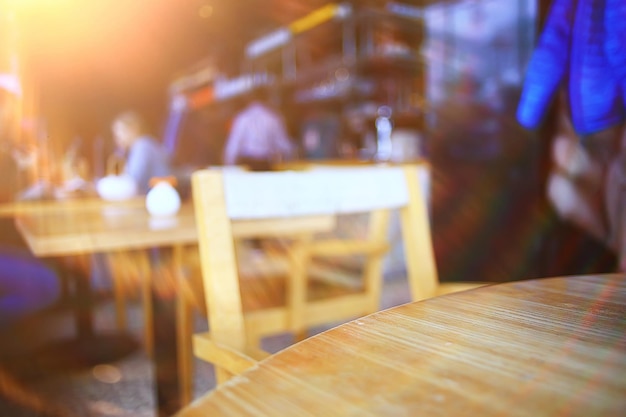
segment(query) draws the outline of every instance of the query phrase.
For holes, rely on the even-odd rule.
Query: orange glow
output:
[[[96,49],[115,39],[117,46],[123,46],[123,41],[132,29],[133,22],[137,27],[137,22],[141,22],[145,5],[144,1],[125,2],[123,6],[111,7],[106,2],[92,1],[86,2],[79,0],[27,0],[18,10],[22,19],[22,29],[33,47],[41,46],[45,48],[41,52],[48,54],[57,53],[74,53],[83,51],[83,48]],[[123,7],[125,12],[121,13],[119,7]]]
[[[200,7],[198,11],[199,16],[204,19],[210,18],[213,14],[213,8],[211,5],[207,5],[205,4]]]
[[[102,69],[123,75],[126,70],[121,63],[126,60],[147,53],[153,53],[155,39],[160,29],[154,19],[163,15],[169,2],[165,0],[137,0],[121,2],[71,0],[10,0],[20,17],[20,23],[25,45],[29,52],[30,58],[38,65],[47,65],[50,71],[56,71],[59,76],[69,76],[89,70],[93,61],[103,56],[109,57],[107,67]],[[150,68],[143,68],[147,73]]]
[[[199,108],[210,103],[214,101],[214,91],[212,87],[205,87],[190,94],[188,98],[190,103],[191,108]]]
[[[174,74],[198,56],[196,51],[205,52],[201,45],[208,41],[202,34],[209,32],[206,22],[200,20],[199,13],[214,17],[218,11],[217,6],[209,5],[209,0],[198,1],[168,0],[0,0],[0,11],[11,10],[15,15],[20,34],[20,77],[25,88],[36,93],[37,102],[29,100],[31,119],[44,119],[45,131],[40,134],[48,146],[53,146],[53,156],[62,154],[74,137],[81,136],[89,146],[90,140],[97,136],[107,139],[110,132],[108,124],[113,115],[128,108],[135,108],[147,114],[155,130],[166,107],[167,86]],[[0,36],[0,45],[7,37]],[[0,27],[0,35],[6,28]]]
[[[105,383],[112,384],[119,383],[122,379],[122,375],[120,371],[117,367],[110,365],[104,364],[100,364],[102,365],[97,365],[92,369],[92,373],[95,378],[100,381]]]

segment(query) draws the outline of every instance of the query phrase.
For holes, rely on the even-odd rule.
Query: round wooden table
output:
[[[499,284],[404,305],[352,321],[287,348],[197,400],[181,412],[179,416],[430,416],[626,416],[626,275],[609,274],[550,278]]]

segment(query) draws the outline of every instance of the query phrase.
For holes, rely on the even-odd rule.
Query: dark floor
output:
[[[536,174],[524,162],[494,165],[488,161],[460,161],[448,160],[443,164],[435,164],[433,175],[432,202],[433,239],[441,281],[482,281],[499,282],[555,275],[614,271],[615,259],[600,245],[572,226],[558,220],[542,198],[542,191],[537,185]],[[56,404],[70,416],[102,417],[109,416],[153,416],[152,374],[148,359],[139,348],[124,359],[92,369],[74,370],[70,368],[55,372],[37,372],[32,362],[27,366],[16,361],[4,362],[19,381],[40,399],[31,400],[31,407],[20,406],[0,397],[0,416],[30,416],[47,415],[32,409],[52,410]],[[73,328],[69,311],[60,310],[51,312],[24,323],[0,336],[3,350],[26,355],[30,350],[57,338],[70,337]],[[408,301],[407,287],[404,278],[389,278],[384,287],[383,308]],[[210,365],[196,361],[196,395],[207,391],[214,385],[213,374]],[[101,332],[115,331],[113,311],[110,301],[103,301],[97,311],[97,330]],[[142,320],[136,304],[130,311],[131,335],[141,341]],[[265,341],[264,349],[276,351],[292,342],[284,335]],[[207,324],[198,316],[197,326],[201,328]],[[20,340],[28,340],[26,345],[19,345]]]
[[[17,382],[25,387],[36,396],[36,401],[30,400],[30,406],[19,405],[0,396],[0,417],[62,416],[101,417],[113,416],[122,417],[154,416],[154,402],[150,361],[140,347],[132,353],[120,360],[86,369],[59,369],[51,366],[51,371],[44,369],[32,369],[32,364],[19,363],[15,360],[4,363],[3,368],[12,370]],[[26,321],[16,328],[1,335],[5,351],[9,351],[22,361],[29,351],[34,351],[52,341],[72,336],[72,316],[69,310],[61,309]],[[388,308],[408,301],[408,286],[404,278],[391,278],[386,280],[383,289],[382,308]],[[195,391],[197,397],[215,386],[212,366],[196,359]],[[113,302],[105,300],[100,303],[96,315],[96,327],[101,334],[115,331]],[[129,307],[130,336],[141,341],[142,321],[140,307],[136,302]],[[262,348],[270,352],[276,352],[292,343],[291,336],[286,335],[264,339]],[[198,331],[206,327],[206,322],[198,315],[196,325]],[[318,327],[313,334],[325,329]],[[21,340],[26,341],[25,345],[18,344]]]

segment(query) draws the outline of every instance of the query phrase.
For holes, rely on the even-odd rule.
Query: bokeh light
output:
[[[199,7],[198,14],[201,18],[206,19],[210,18],[213,14],[213,6],[206,4],[205,4]]]
[[[122,374],[118,368],[114,366],[105,364],[101,364],[93,367],[92,374],[94,378],[102,382],[110,384],[114,384],[120,382],[122,378]]]

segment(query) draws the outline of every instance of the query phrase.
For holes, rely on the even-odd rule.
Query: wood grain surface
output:
[[[107,205],[100,208],[77,210],[50,210],[43,212],[33,212],[17,216],[16,221],[18,228],[35,256],[63,256],[126,249],[137,249],[197,242],[197,236],[192,203],[185,203],[176,216],[164,218],[151,217],[143,205]]]
[[[54,200],[30,201],[17,201],[0,203],[0,217],[13,217],[22,215],[33,214],[52,213],[62,211],[68,211],[101,210],[108,207],[129,208],[135,208],[144,207],[145,203],[145,199],[141,197],[136,197],[131,199],[119,201],[106,201],[98,197],[88,197],[84,198],[78,198]]]
[[[199,399],[178,414],[182,417],[207,416],[561,416],[626,416],[626,275],[593,275],[550,278],[499,284],[404,305],[359,319],[308,339],[278,353]]]

